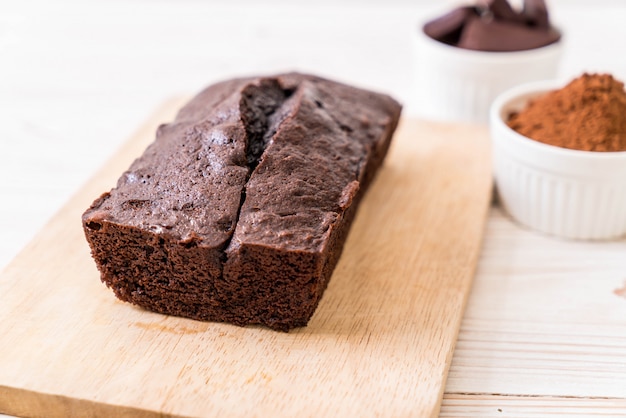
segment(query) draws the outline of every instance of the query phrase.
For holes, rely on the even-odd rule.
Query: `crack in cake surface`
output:
[[[283,89],[276,79],[262,79],[258,85],[250,84],[243,89],[239,106],[241,119],[246,131],[246,159],[248,171],[244,185],[241,191],[241,198],[237,212],[233,234],[239,220],[241,209],[246,199],[246,185],[260,161],[267,146],[283,121],[287,116],[287,112],[280,113],[279,110],[292,94],[292,90]],[[224,246],[224,250],[229,246],[231,239]],[[222,259],[227,259],[226,254],[224,253]]]

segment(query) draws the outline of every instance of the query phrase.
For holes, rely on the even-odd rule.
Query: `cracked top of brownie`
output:
[[[117,187],[101,196],[83,216],[87,228],[98,229],[106,222],[121,224],[154,232],[185,244],[222,249],[243,242],[316,251],[329,227],[347,206],[358,189],[364,155],[374,151],[375,141],[399,114],[399,105],[389,97],[309,75],[292,73],[268,78],[240,78],[213,85],[203,91],[182,109],[173,122],[159,127],[156,139],[119,179]]]

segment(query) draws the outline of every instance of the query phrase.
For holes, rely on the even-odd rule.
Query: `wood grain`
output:
[[[29,416],[167,416],[437,416],[445,380],[480,249],[491,189],[488,136],[483,128],[448,126],[403,120],[388,159],[362,204],[342,257],[324,297],[309,326],[287,334],[254,327],[241,328],[225,324],[205,323],[147,312],[116,300],[100,281],[81,230],[80,214],[99,193],[111,187],[119,175],[152,139],[156,125],[171,118],[181,102],[173,101],[164,106],[76,196],[63,208],[0,276],[0,336],[12,343],[0,346],[0,412]]]
[[[522,228],[510,220],[498,207],[493,207],[490,214],[476,277],[462,324],[448,378],[441,413],[441,417],[486,417],[603,416],[626,417],[626,299],[618,294],[626,283],[626,239],[606,242],[567,241],[550,237]]]
[[[522,417],[543,418],[566,417],[624,417],[626,413],[626,399],[613,398],[561,397],[522,395],[461,394],[444,394],[444,401],[439,418],[480,417],[485,418]]]

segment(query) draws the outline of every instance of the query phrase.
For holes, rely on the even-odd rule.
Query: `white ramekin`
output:
[[[488,123],[490,106],[497,95],[513,86],[532,81],[551,79],[556,77],[562,52],[563,39],[556,43],[543,47],[530,50],[510,52],[486,52],[462,49],[439,42],[427,36],[420,25],[414,32],[414,100],[416,113],[424,118],[448,122]]]
[[[566,149],[538,142],[522,135],[508,127],[505,122],[511,113],[522,109],[530,99],[562,87],[563,83],[552,81],[542,81],[518,86],[503,93],[495,100],[491,108],[490,119],[495,180],[501,204],[510,215],[521,224],[544,233],[564,238],[597,240],[618,238],[626,235],[626,152],[595,152]]]

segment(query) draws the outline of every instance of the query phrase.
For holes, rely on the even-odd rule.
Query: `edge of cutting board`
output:
[[[86,184],[0,275],[0,290],[8,303],[0,305],[0,331],[11,344],[0,348],[0,412],[28,416],[110,415],[133,416],[262,415],[392,415],[437,416],[450,363],[479,254],[492,189],[487,133],[484,127],[446,125],[403,118],[388,158],[361,205],[341,259],[310,325],[285,335],[257,327],[240,328],[226,324],[205,323],[146,312],[120,302],[100,283],[80,228],[80,214],[100,192],[106,191],[152,139],[157,125],[170,119],[185,99],[167,101],[97,174]]]

